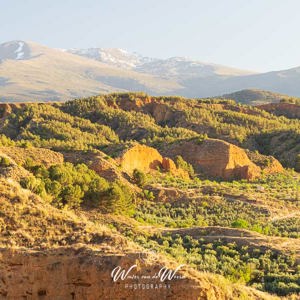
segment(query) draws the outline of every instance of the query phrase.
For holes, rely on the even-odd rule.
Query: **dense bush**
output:
[[[134,196],[131,191],[128,187],[119,182],[115,182],[111,184],[109,188],[105,191],[103,199],[100,204],[103,209],[107,212],[122,214],[133,215],[135,211],[134,208],[135,210]]]
[[[52,204],[57,207],[61,208],[65,207],[72,208],[77,208],[82,204],[101,208],[104,212],[125,213],[132,214],[134,207],[132,192],[119,182],[108,183],[104,178],[100,177],[97,173],[90,169],[84,164],[79,164],[75,165],[68,163],[54,165],[48,168],[42,165],[36,165],[32,160],[27,159],[24,165],[25,168],[32,172],[34,176],[23,178],[21,182],[22,186],[27,188],[38,194],[46,193],[52,196]]]
[[[133,179],[134,183],[138,185],[139,187],[143,187],[145,185],[146,181],[146,175],[141,171],[137,169],[134,169],[132,177],[133,177]]]
[[[74,117],[61,111],[59,105],[53,106],[46,104],[30,104],[25,107],[9,115],[5,123],[1,128],[0,132],[17,141],[18,145],[22,144],[24,147],[31,145],[56,149],[80,149],[97,148],[98,146],[112,142],[118,142],[118,136],[109,127],[99,124],[92,123],[90,120]],[[10,141],[2,137],[0,142],[5,145]]]
[[[11,165],[11,162],[9,158],[5,157],[0,157],[0,166],[3,167],[7,167]]]
[[[239,218],[238,219],[232,222],[231,225],[234,228],[249,228],[249,225],[247,221]]]

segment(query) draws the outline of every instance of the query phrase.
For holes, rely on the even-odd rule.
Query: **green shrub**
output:
[[[78,208],[82,202],[83,201],[82,199],[84,195],[84,193],[79,185],[68,185],[64,187],[63,187],[60,193],[61,201],[63,206],[66,206],[72,208]]]
[[[183,156],[177,155],[175,158],[175,163],[177,167],[182,169],[188,172],[191,177],[193,177],[195,175],[194,171],[193,166],[185,161],[182,157]]]
[[[155,197],[152,191],[147,190],[143,190],[143,194],[148,201],[152,201],[156,198]]]
[[[45,194],[45,185],[43,181],[34,177],[35,176],[31,176],[27,177],[21,178],[20,183],[20,185],[24,188],[28,189],[33,192],[37,194],[42,195],[44,192]]]
[[[141,171],[137,169],[134,169],[133,174],[133,179],[134,183],[138,185],[139,187],[143,187],[145,185],[146,179],[146,175]]]
[[[133,195],[129,188],[117,181],[114,181],[110,186],[104,194],[102,199],[99,203],[100,207],[104,208],[107,212],[118,214],[125,214],[130,215],[134,214],[134,209],[135,207]]]
[[[9,167],[11,164],[11,162],[9,158],[5,157],[0,157],[0,166],[3,167]]]
[[[249,223],[246,220],[242,219],[238,219],[234,221],[231,224],[232,227],[237,228],[247,228],[249,227]]]
[[[28,159],[23,165],[35,175],[25,178],[20,181],[22,186],[31,190],[36,193],[40,194],[44,192],[52,196],[52,204],[59,208],[67,207],[70,208],[77,208],[81,205],[86,205],[100,208],[105,212],[110,212],[120,214],[124,214],[133,215],[135,206],[133,194],[128,187],[117,181],[111,184],[105,179],[101,177],[94,171],[90,169],[84,164],[73,165],[72,163],[66,163],[53,165],[47,169],[45,166],[35,164],[32,160]]]
[[[290,256],[285,254],[278,254],[278,250],[268,249],[252,249],[252,247],[242,246],[235,243],[230,243],[218,239],[206,241],[205,238],[200,238],[182,234],[170,234],[160,234],[145,235],[134,240],[146,248],[152,249],[154,248],[163,253],[173,256],[178,262],[187,263],[202,272],[209,272],[221,274],[233,282],[243,283],[267,292],[276,293],[277,295],[284,296],[292,294],[296,294],[300,292],[300,275],[297,271],[297,266]]]

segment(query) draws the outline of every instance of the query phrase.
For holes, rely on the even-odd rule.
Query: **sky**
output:
[[[300,0],[294,0],[144,0],[0,0],[0,43],[12,40],[19,40],[32,41],[54,48],[87,48],[91,47],[112,48],[121,48],[148,56],[160,58],[179,56],[189,57],[200,61],[221,64],[239,68],[261,72],[284,69],[300,66],[300,16]]]

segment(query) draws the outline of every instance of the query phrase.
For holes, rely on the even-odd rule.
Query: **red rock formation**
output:
[[[162,167],[164,171],[169,172],[174,175],[177,176],[184,178],[189,178],[189,176],[188,172],[180,168],[177,168],[177,167],[173,160],[167,157],[164,157],[162,161]]]
[[[152,103],[150,102],[154,100],[152,98],[146,95],[143,97],[135,97],[131,99],[128,98],[128,96],[124,95],[124,97],[121,96],[116,99],[115,98],[109,99],[111,98],[106,99],[108,105],[115,108],[120,108],[127,111],[131,111],[132,110],[137,111],[141,111],[142,107],[147,104]]]
[[[159,169],[166,172],[169,172],[175,176],[183,177],[184,178],[188,178],[189,176],[187,172],[181,169],[176,167],[175,163],[169,158],[163,158],[161,154],[154,148],[143,145],[136,144],[132,147],[124,151],[121,155],[117,160],[120,165],[122,170],[130,175],[133,173],[134,169],[137,169],[143,172],[148,173],[152,171],[159,170]]]
[[[284,169],[280,162],[272,156],[268,156],[255,152],[247,151],[247,156],[248,154],[249,159],[261,168],[264,174],[269,174],[280,173],[284,172]]]
[[[155,149],[147,146],[138,144],[124,151],[120,157],[116,160],[120,163],[122,170],[131,175],[135,168],[146,173],[152,170],[157,170],[162,167],[162,162],[163,158],[159,152]]]
[[[223,178],[224,179],[252,179],[260,176],[261,170],[258,166],[251,162],[244,150],[234,145],[224,141],[215,139],[208,139],[201,142],[194,140],[185,141],[175,144],[174,144],[166,149],[166,154],[175,157],[176,155],[180,155],[188,162],[192,164],[196,172],[204,172],[210,176]]]
[[[163,169],[167,171],[173,173],[171,172],[176,172],[177,168],[173,160],[169,159],[171,158],[164,157],[162,161],[162,165]]]
[[[269,174],[280,173],[284,172],[284,169],[280,162],[278,160],[271,156],[270,158],[269,156],[269,161],[267,165],[268,166],[263,167],[262,169],[264,173],[265,174]]]

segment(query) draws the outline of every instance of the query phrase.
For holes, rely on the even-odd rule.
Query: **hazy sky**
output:
[[[300,0],[139,0],[0,0],[0,43],[17,39],[34,41],[49,46],[59,48],[116,47],[138,52],[144,55],[163,58],[175,56],[187,56],[201,61],[218,63],[250,70],[265,71],[290,68],[300,65]]]

